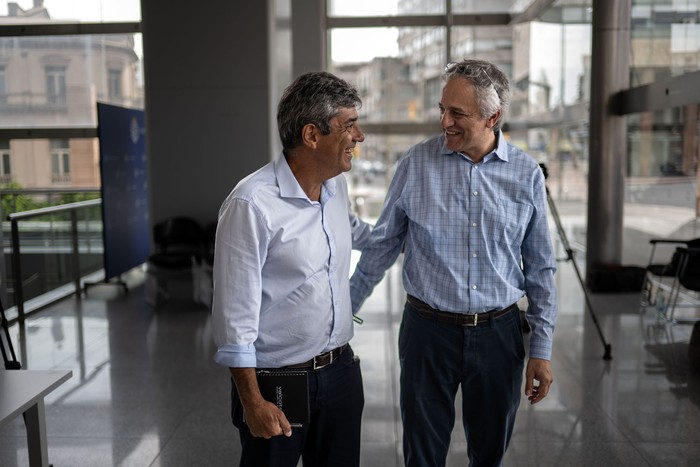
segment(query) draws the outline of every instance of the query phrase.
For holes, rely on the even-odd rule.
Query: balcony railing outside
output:
[[[3,233],[8,291],[8,319],[23,321],[27,312],[27,303],[33,299],[63,289],[63,294],[56,299],[75,293],[80,298],[82,278],[103,269],[103,238],[102,231],[101,198],[56,206],[9,214],[8,216],[10,235],[4,225]]]

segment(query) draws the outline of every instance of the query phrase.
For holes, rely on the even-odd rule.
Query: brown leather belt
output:
[[[490,319],[496,318],[518,309],[517,302],[503,309],[480,313],[465,314],[442,311],[435,309],[413,296],[408,295],[407,300],[416,310],[423,317],[436,320],[440,322],[450,324],[462,326],[475,326],[489,322]]]
[[[284,368],[305,369],[313,369],[315,370],[320,369],[329,365],[338,359],[343,352],[348,347],[347,343],[330,351],[316,356],[308,361],[303,363],[284,367]]]

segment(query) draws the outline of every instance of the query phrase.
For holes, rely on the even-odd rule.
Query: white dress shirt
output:
[[[284,156],[275,160],[241,181],[223,203],[219,215],[215,246],[212,321],[214,339],[217,346],[215,362],[230,367],[276,368],[304,362],[320,354],[347,343],[353,335],[353,319],[349,291],[349,273],[351,248],[361,249],[368,241],[371,227],[355,216],[350,209],[346,180],[342,174],[323,183],[320,202],[310,200],[295,178]]]

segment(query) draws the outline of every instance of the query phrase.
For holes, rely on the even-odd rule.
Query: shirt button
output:
[[[474,222],[473,224],[472,222],[472,226],[475,227],[477,226],[477,223]]]
[[[477,289],[477,285],[473,285],[472,288],[472,289],[476,290]]]
[[[478,192],[476,191],[474,191],[473,194],[474,196],[478,196]]]
[[[475,259],[477,257],[477,253],[473,253],[472,255]]]

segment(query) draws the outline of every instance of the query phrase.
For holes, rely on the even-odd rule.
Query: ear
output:
[[[487,127],[489,128],[493,128],[496,124],[501,115],[501,111],[500,109],[490,117],[487,121]]]
[[[311,148],[315,149],[317,145],[320,135],[320,131],[314,124],[310,123],[305,125],[302,129],[302,140],[303,144]]]

